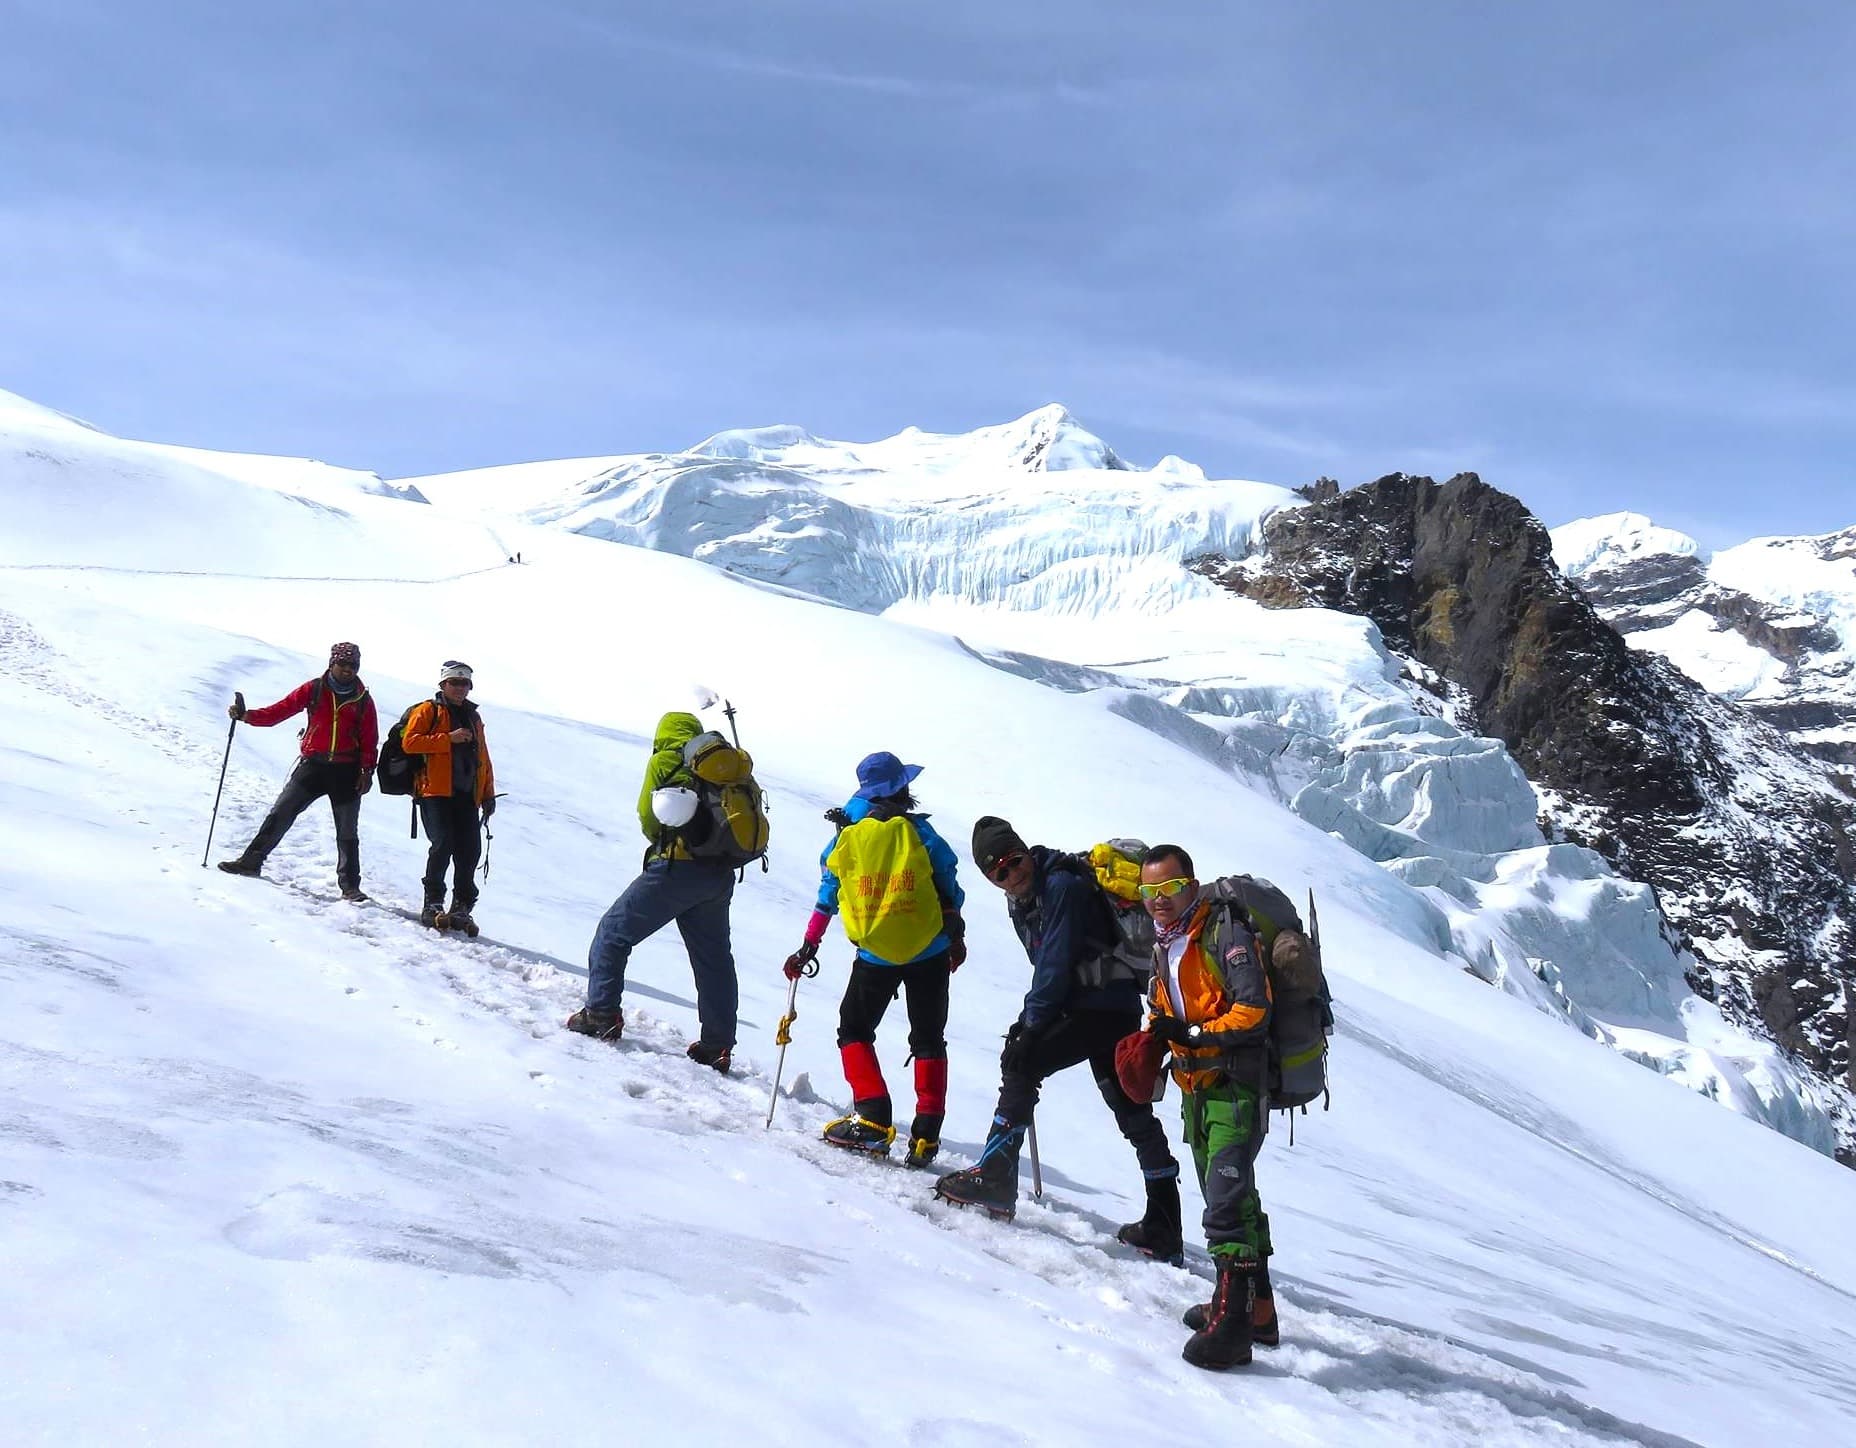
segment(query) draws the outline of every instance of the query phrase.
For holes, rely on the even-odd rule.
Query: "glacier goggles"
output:
[[[994,883],[1002,883],[1027,860],[1027,855],[1022,852],[1015,852],[1002,858],[985,873]]]
[[[1194,883],[1193,877],[1185,876],[1152,883],[1143,882],[1138,885],[1138,891],[1142,899],[1176,896]]]

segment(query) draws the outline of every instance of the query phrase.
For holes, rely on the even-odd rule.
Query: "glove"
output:
[[[481,806],[482,819],[487,822],[496,812],[496,796],[492,795],[484,800]]]
[[[1017,1021],[1008,1030],[1000,1059],[1001,1074],[1017,1073],[1022,1070],[1029,1058],[1042,1032],[1030,1029],[1021,1021]]]
[[[967,959],[967,952],[964,921],[958,913],[949,911],[944,914],[943,929],[949,940],[949,966],[950,974],[958,969]]]
[[[816,943],[809,940],[802,943],[801,947],[788,957],[782,967],[783,973],[787,979],[796,981],[805,974],[805,967],[814,961],[818,948]]]
[[[1186,1045],[1189,1041],[1191,1028],[1183,1021],[1171,1015],[1157,1014],[1148,1022],[1147,1030],[1155,1038],[1169,1045]]]
[[[240,701],[228,706],[228,717],[234,720],[242,721],[246,716],[246,710]]]
[[[357,793],[363,796],[371,790],[374,780],[374,771],[370,769],[364,769],[360,772]]]

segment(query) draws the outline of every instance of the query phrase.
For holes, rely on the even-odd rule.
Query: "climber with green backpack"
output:
[[[730,911],[737,870],[764,856],[769,841],[764,796],[753,776],[751,756],[719,733],[705,730],[696,715],[672,711],[660,719],[637,805],[640,826],[648,841],[643,870],[602,917],[590,949],[587,1004],[564,1023],[570,1031],[614,1042],[623,1032],[622,1005],[626,967],[632,948],[674,920],[687,947],[696,986],[700,1035],[686,1050],[692,1060],[727,1074],[736,1037],[739,986],[730,938]]]
[[[905,764],[884,750],[867,756],[857,767],[858,787],[843,808],[827,814],[839,831],[821,853],[821,885],[801,946],[784,964],[786,975],[794,979],[813,961],[833,915],[839,915],[857,952],[841,1004],[838,1045],[853,1100],[853,1112],[826,1125],[823,1137],[833,1145],[886,1157],[896,1135],[891,1097],[874,1046],[876,1029],[899,990],[905,992],[916,1101],[905,1160],[910,1167],[926,1167],[938,1152],[947,1089],[946,1030],[950,976],[965,959],[964,893],[958,882],[955,854],[917,808],[910,786],[923,767]]]

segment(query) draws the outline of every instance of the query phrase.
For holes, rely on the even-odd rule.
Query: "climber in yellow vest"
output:
[[[844,807],[827,813],[839,832],[821,854],[821,885],[802,945],[784,964],[792,979],[815,957],[832,915],[839,915],[857,952],[841,1004],[838,1043],[853,1102],[853,1113],[827,1124],[824,1139],[838,1146],[886,1156],[896,1135],[892,1102],[874,1046],[876,1029],[899,990],[905,993],[917,1101],[905,1160],[913,1167],[927,1166],[937,1153],[945,1110],[947,1075],[945,1034],[950,976],[966,956],[956,855],[917,809],[910,786],[922,770],[886,751],[869,754],[857,767],[858,787]]]

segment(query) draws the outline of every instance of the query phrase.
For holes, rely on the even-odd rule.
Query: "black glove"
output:
[[[1148,1023],[1147,1029],[1153,1037],[1169,1045],[1185,1045],[1189,1043],[1189,1033],[1191,1029],[1184,1021],[1170,1015],[1156,1014]]]
[[[364,795],[372,789],[374,781],[374,771],[370,769],[363,769],[360,773],[356,792],[360,795]]]
[[[1023,1021],[1017,1021],[1008,1029],[1000,1059],[1001,1073],[1018,1073],[1025,1066],[1042,1032],[1028,1028]]]

